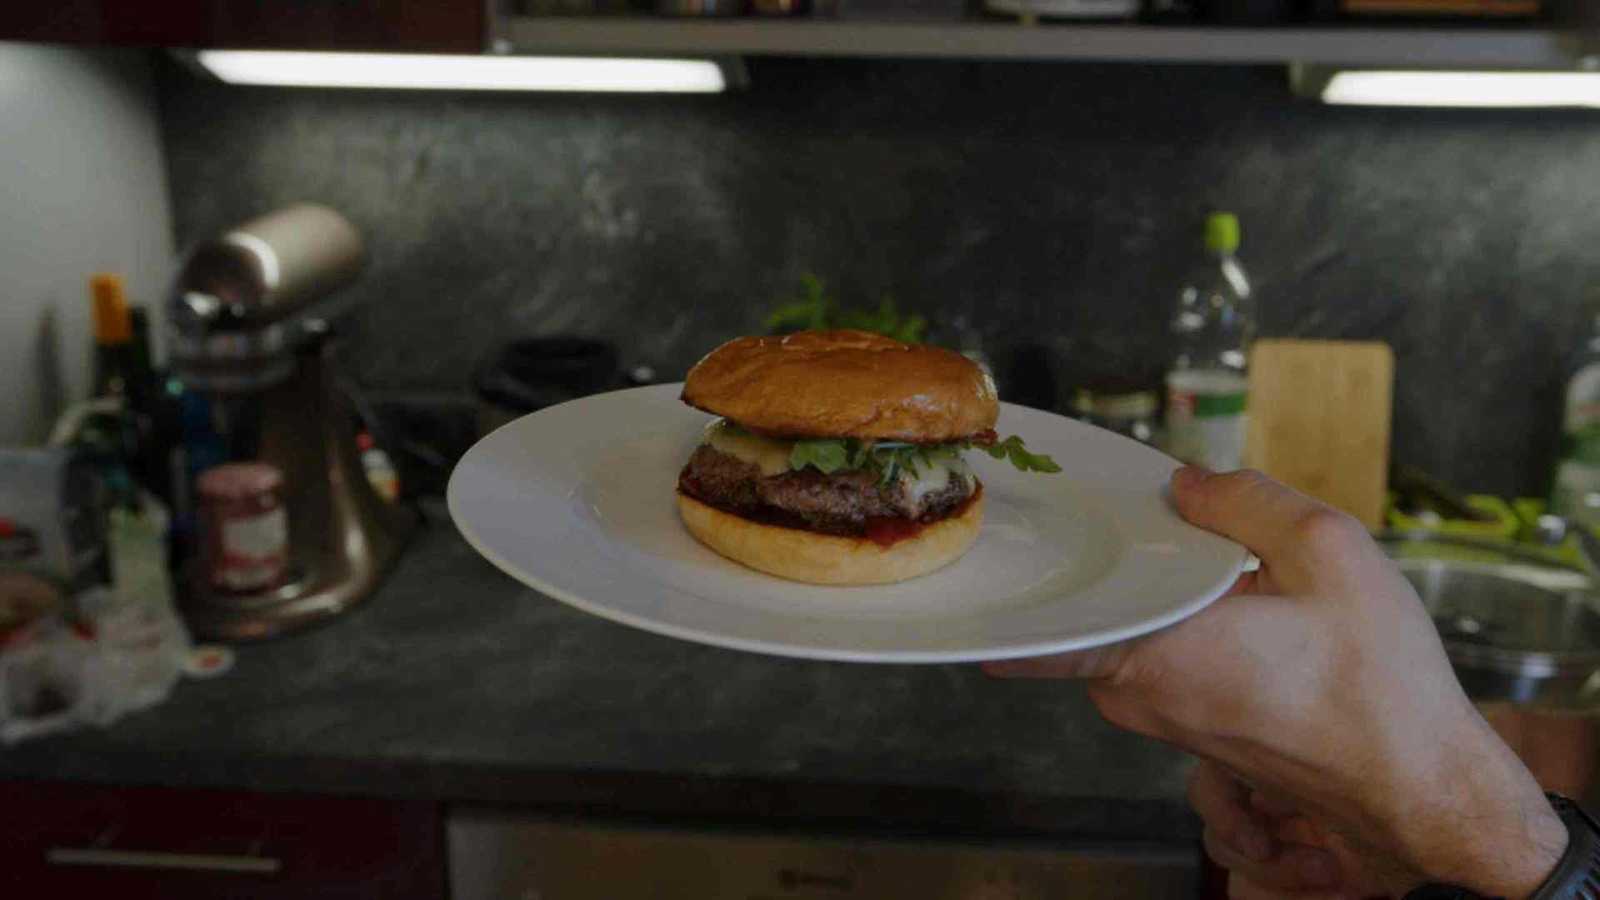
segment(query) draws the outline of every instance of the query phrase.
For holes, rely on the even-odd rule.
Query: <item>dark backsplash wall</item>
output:
[[[1257,286],[1263,335],[1387,340],[1397,353],[1394,455],[1475,490],[1544,492],[1555,447],[1564,362],[1584,335],[1600,279],[1600,114],[1397,110],[1329,108],[1290,98],[1281,69],[922,62],[753,61],[751,90],[712,98],[494,96],[229,88],[168,69],[161,94],[178,239],[184,245],[258,213],[300,199],[327,203],[347,213],[368,235],[373,257],[350,328],[350,368],[370,388],[459,388],[476,362],[509,336],[577,332],[615,338],[629,361],[652,363],[674,378],[720,339],[758,329],[765,312],[811,270],[860,303],[887,293],[941,324],[947,340],[981,343],[1000,368],[1002,394],[1061,405],[1071,383],[1093,372],[1156,376],[1169,352],[1166,324],[1177,284],[1197,255],[1199,217],[1212,205],[1237,211],[1244,225],[1243,259]],[[1030,358],[1048,365],[1056,385],[1017,366]]]

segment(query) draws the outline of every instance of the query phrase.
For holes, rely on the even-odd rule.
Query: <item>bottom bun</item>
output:
[[[822,585],[863,585],[899,582],[934,571],[960,558],[976,540],[983,520],[984,499],[981,490],[959,513],[924,526],[917,534],[885,546],[868,539],[824,534],[800,529],[761,523],[711,507],[679,492],[676,499],[681,517],[690,534],[720,555],[763,572],[791,580]]]

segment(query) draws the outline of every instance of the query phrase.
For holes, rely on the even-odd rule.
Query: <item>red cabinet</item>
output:
[[[281,3],[256,0],[167,0],[155,3],[131,3],[114,0],[53,0],[49,2],[0,3],[0,39],[114,45],[304,49],[358,49],[425,52],[475,53],[484,50],[486,4],[481,0],[290,0]]]
[[[438,900],[445,896],[442,817],[434,803],[245,792],[140,788],[106,788],[48,783],[0,782],[0,809],[5,810],[0,832],[0,896],[31,897],[115,896],[129,900],[137,898],[300,898],[318,896],[396,900]]]

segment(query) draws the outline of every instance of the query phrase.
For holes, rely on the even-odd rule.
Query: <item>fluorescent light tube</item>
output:
[[[1323,101],[1332,104],[1387,106],[1504,108],[1527,107],[1581,107],[1600,108],[1600,73],[1550,72],[1359,71],[1342,71],[1332,76],[1320,95]]]
[[[318,87],[519,91],[588,91],[611,92],[708,93],[722,92],[727,85],[720,67],[711,61],[663,59],[523,56],[488,56],[278,51],[201,50],[195,55],[198,63],[224,82],[239,84]]]

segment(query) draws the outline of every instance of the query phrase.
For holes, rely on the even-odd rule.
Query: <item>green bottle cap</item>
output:
[[[1217,212],[1209,214],[1205,222],[1205,244],[1207,251],[1232,254],[1237,251],[1240,241],[1240,228],[1238,220],[1234,214],[1226,212]]]

